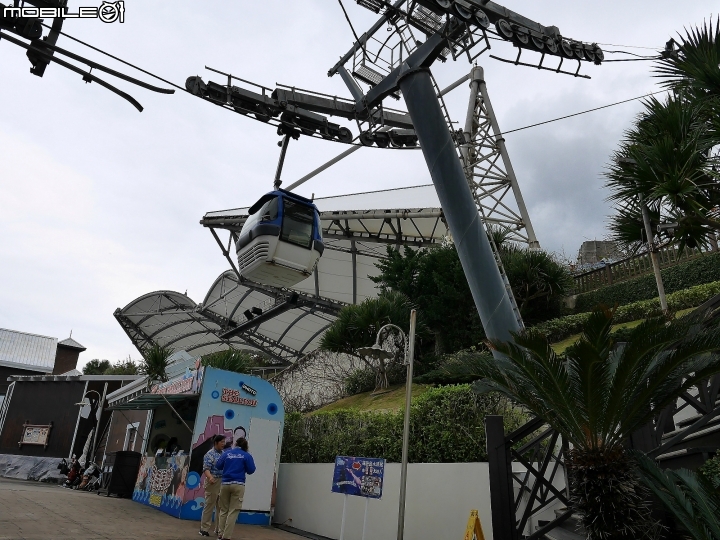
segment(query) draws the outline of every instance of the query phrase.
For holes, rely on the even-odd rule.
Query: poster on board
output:
[[[180,518],[199,520],[204,503],[204,491],[201,480],[203,455],[212,447],[212,436],[220,434],[226,436],[226,444],[230,445],[240,437],[246,438],[257,468],[255,473],[247,477],[243,507],[238,519],[238,523],[269,525],[280,455],[280,448],[284,418],[284,409],[282,400],[276,389],[268,381],[250,375],[225,371],[207,367],[204,371],[201,394],[195,423],[183,505],[180,514]]]
[[[341,456],[337,456],[335,460],[335,466],[333,475],[332,492],[378,499],[382,497],[383,484],[385,465],[385,459]]]

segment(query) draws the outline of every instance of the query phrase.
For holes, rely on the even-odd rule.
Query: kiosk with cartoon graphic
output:
[[[142,459],[132,499],[181,519],[200,520],[204,502],[204,491],[201,480],[203,455],[212,447],[212,438],[219,434],[225,435],[228,445],[241,436],[247,439],[258,470],[247,478],[245,495],[238,523],[270,525],[279,460],[284,420],[284,409],[280,395],[270,383],[257,377],[197,365],[192,369],[164,384],[147,387],[129,388],[108,397],[110,407],[117,411],[131,409],[152,411],[146,434],[145,455]]]

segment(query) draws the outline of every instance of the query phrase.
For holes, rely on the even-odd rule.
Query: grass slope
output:
[[[319,409],[314,413],[321,412],[326,412],[341,409],[349,409],[369,411],[390,410],[398,410],[404,408],[405,398],[405,385],[391,386],[387,392],[375,394],[372,392],[358,394],[341,399]],[[413,398],[417,397],[431,388],[431,385],[413,384]]]
[[[581,334],[576,334],[551,345],[554,351],[558,354],[562,353],[580,338]],[[646,319],[641,319],[633,321],[614,325],[613,324],[612,331],[628,328],[634,328],[641,324]],[[675,317],[680,317],[695,310],[697,308],[689,308],[676,312]]]

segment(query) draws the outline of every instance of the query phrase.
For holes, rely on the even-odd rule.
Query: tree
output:
[[[437,357],[479,345],[485,337],[484,331],[458,255],[454,245],[449,244],[428,249],[416,250],[405,248],[403,252],[389,246],[386,258],[377,264],[381,274],[371,279],[380,286],[382,292],[391,290],[401,292],[416,303],[434,340],[422,354],[433,354]],[[545,252],[526,249],[505,241],[507,235],[497,228],[491,228],[490,232],[498,245],[504,267],[523,317],[531,323],[559,316],[561,298],[567,294],[573,284],[568,271],[551,255]]]
[[[574,283],[568,269],[558,262],[553,255],[541,250],[532,250],[512,244],[507,244],[500,248],[501,259],[506,273],[522,316],[526,323],[534,324],[560,315],[561,309],[561,299],[572,291]]]
[[[239,373],[249,373],[251,367],[255,367],[256,363],[247,351],[238,350],[230,348],[226,350],[213,353],[202,357],[201,365],[234,372]]]
[[[641,202],[649,207],[652,227],[656,232],[662,213],[667,223],[677,223],[671,239],[682,247],[714,244],[715,231],[720,228],[720,220],[716,214],[720,198],[720,186],[716,169],[717,159],[712,152],[713,147],[720,141],[711,135],[708,105],[679,93],[662,101],[652,97],[645,101],[644,108],[634,127],[627,132],[606,173],[606,186],[612,191],[609,199],[615,203],[616,216],[611,225],[615,239],[631,251],[635,251],[646,242],[641,212]]]
[[[392,247],[387,248],[387,258],[377,263],[380,273],[377,277],[370,277],[384,293],[395,291],[403,294],[415,303],[433,338],[430,350],[424,352],[439,356],[444,353],[463,349],[480,343],[485,336],[459,257],[453,245],[447,245],[429,249],[417,250],[406,248],[402,251]]]
[[[609,168],[607,185],[612,191],[611,200],[616,201],[616,214],[611,226],[615,238],[635,251],[642,244],[640,210],[638,197],[642,196],[650,209],[653,228],[660,222],[661,215],[665,214],[664,222],[679,223],[671,240],[679,244],[681,248],[707,244],[716,249],[716,235],[720,227],[720,184],[717,171],[718,157],[715,148],[720,142],[720,20],[687,30],[679,36],[678,49],[674,49],[675,39],[668,42],[669,47],[657,62],[654,71],[664,87],[672,92],[664,102],[654,98],[647,100],[635,126],[627,134]],[[623,166],[617,158],[630,158],[636,163],[633,167]]]
[[[144,352],[142,360],[138,369],[139,373],[148,377],[148,383],[157,382],[167,382],[168,378],[166,371],[169,364],[169,358],[174,352],[171,348],[157,344],[153,344],[148,350]]]
[[[684,91],[693,97],[702,98],[720,97],[720,17],[713,28],[712,19],[700,27],[686,30],[685,35],[680,35],[679,50],[671,50],[658,61],[655,71],[658,77],[663,78],[663,85],[669,89],[677,91]]]
[[[105,375],[138,375],[138,365],[129,357],[125,360],[121,360],[108,367],[104,372]]]
[[[107,360],[92,359],[83,368],[83,375],[101,375],[105,373],[111,366],[110,362]]]
[[[625,346],[616,348],[610,332],[613,320],[612,311],[599,309],[593,313],[584,327],[582,337],[561,356],[556,354],[545,337],[531,330],[517,335],[514,343],[494,343],[495,348],[505,356],[496,359],[488,354],[480,355],[462,369],[469,370],[483,382],[478,385],[478,391],[494,390],[503,394],[556,429],[571,447],[567,462],[572,496],[590,540],[644,539],[652,528],[647,520],[646,492],[637,475],[635,461],[624,445],[630,435],[647,424],[664,408],[697,383],[720,371],[720,333],[716,327],[691,332],[692,322],[686,318],[667,322],[665,318],[649,319],[634,330]]]
[[[389,341],[396,354],[395,359],[389,362],[383,359],[375,360],[359,354],[357,348],[372,346],[375,342],[378,331],[387,324],[393,324],[401,328],[407,335],[409,331],[410,312],[413,306],[406,296],[398,292],[388,291],[375,298],[367,299],[360,304],[345,306],[340,312],[338,317],[322,336],[320,344],[322,350],[349,355],[362,360],[366,366],[376,374],[376,390],[387,388],[389,384],[389,371],[393,363],[397,364],[399,358],[404,351],[402,340],[397,331],[391,330],[383,335],[385,342]],[[423,323],[419,320],[416,324],[416,336],[420,337],[423,332]]]

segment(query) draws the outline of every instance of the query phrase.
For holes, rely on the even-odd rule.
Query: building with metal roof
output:
[[[291,363],[316,349],[323,333],[332,323],[343,306],[377,296],[375,284],[370,278],[379,272],[374,263],[386,256],[388,246],[427,247],[441,242],[449,235],[441,208],[401,207],[402,202],[435,201],[432,186],[315,199],[319,209],[325,251],[312,275],[290,289],[281,289],[248,281],[239,276],[231,247],[247,218],[247,208],[208,212],[200,222],[212,233],[231,269],[219,275],[199,304],[182,293],[171,291],[155,291],[142,296],[115,311],[115,317],[138,349],[143,352],[154,344],[169,346],[175,350],[184,350],[197,357],[230,347],[260,351],[279,364]]]
[[[51,373],[54,368],[56,350],[58,342],[57,338],[0,328],[0,366],[11,367],[40,372]]]
[[[8,385],[8,377],[15,376],[42,375],[51,374],[55,375],[70,372],[76,368],[80,353],[87,349],[71,337],[61,341],[53,337],[0,328],[0,403],[7,391]]]

